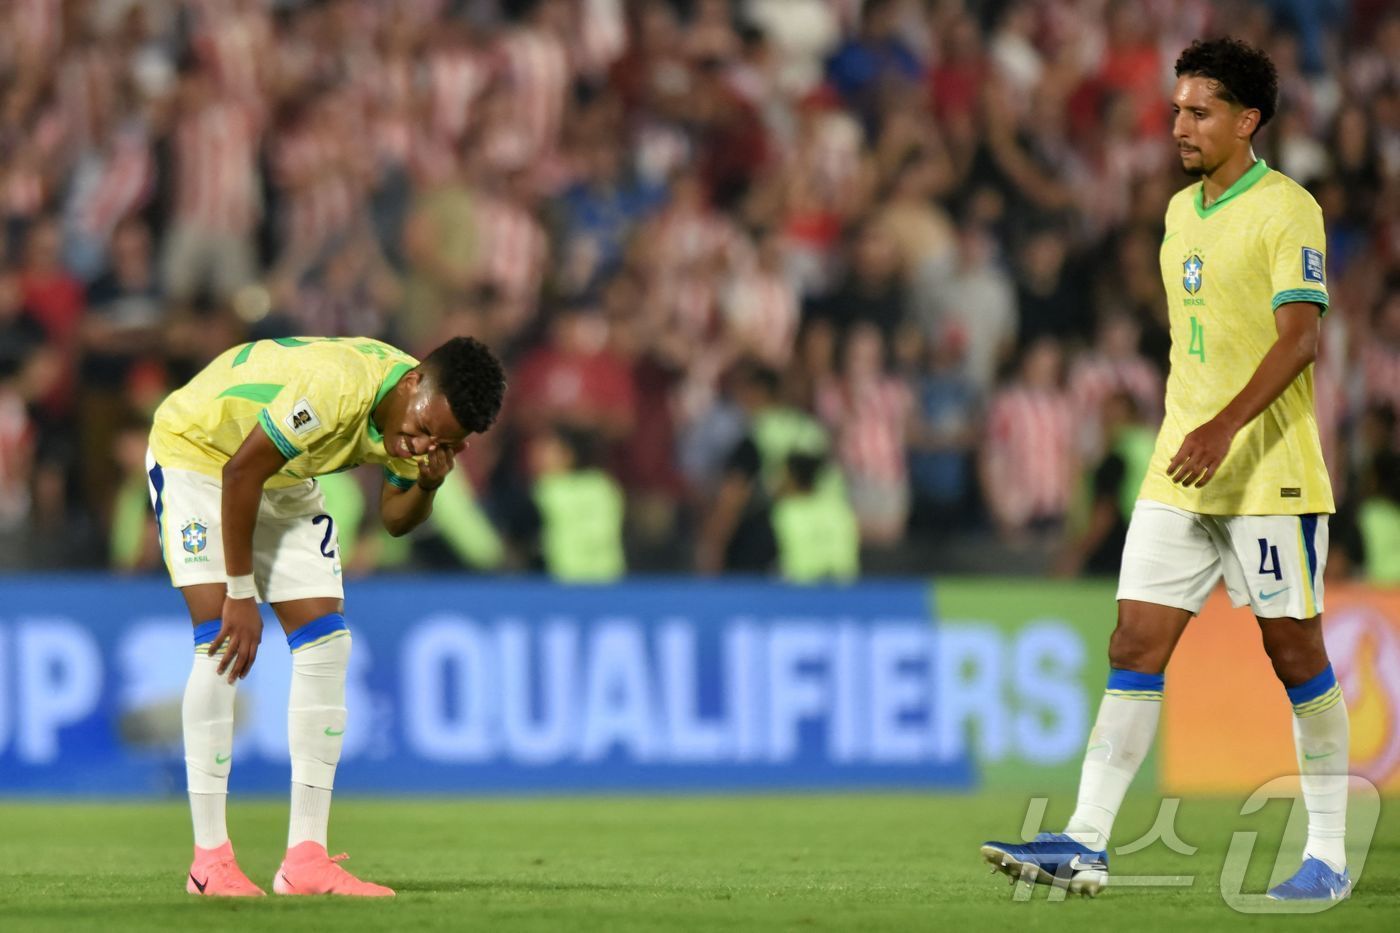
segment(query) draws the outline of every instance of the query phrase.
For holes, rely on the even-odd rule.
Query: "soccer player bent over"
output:
[[[1165,417],[1128,531],[1118,592],[1118,621],[1109,644],[1111,673],[1086,752],[1076,808],[1064,834],[1043,833],[1027,845],[988,842],[982,856],[1004,872],[1094,896],[1108,880],[1107,840],[1124,794],[1155,737],[1168,659],[1188,622],[1222,576],[1235,606],[1250,605],[1259,622],[1265,650],[1293,705],[1295,742],[1309,824],[1303,864],[1294,876],[1268,892],[1281,900],[1339,900],[1351,892],[1344,849],[1348,748],[1348,714],[1325,650],[1320,623],[1332,496],[1314,415],[1313,374],[1320,320],[1328,305],[1324,268],[1324,230],[1319,206],[1300,186],[1254,157],[1250,140],[1276,111],[1277,72],[1265,54],[1232,39],[1193,43],[1176,62],[1173,134],[1185,172],[1202,180],[1175,194],[1167,209],[1160,259],[1169,304],[1172,341]]]
[[[468,435],[487,430],[500,410],[505,384],[500,364],[485,346],[470,338],[450,339],[420,363],[396,348],[371,339],[284,338],[243,344],[227,351],[161,404],[153,421],[147,465],[162,550],[173,583],[185,596],[194,626],[194,658],[181,709],[195,848],[186,890],[203,895],[262,895],[237,864],[225,824],[225,807],[232,752],[235,685],[253,666],[262,636],[258,598],[273,606],[293,654],[288,724],[291,765],[291,812],[287,854],[273,881],[275,893],[386,896],[393,890],[354,878],[325,850],[331,791],[346,725],[345,680],[351,640],[342,612],[343,592],[336,534],[314,477],[370,462],[384,465],[381,517],[390,534],[402,535],[423,521]]]

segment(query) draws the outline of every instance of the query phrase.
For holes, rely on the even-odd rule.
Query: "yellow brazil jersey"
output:
[[[1140,497],[1199,513],[1233,515],[1331,513],[1335,506],[1315,418],[1313,367],[1303,371],[1264,412],[1240,430],[1216,475],[1204,488],[1184,488],[1171,482],[1165,470],[1187,434],[1218,414],[1244,387],[1277,337],[1274,311],[1285,302],[1312,302],[1325,312],[1328,302],[1324,269],[1324,230],[1320,208],[1305,189],[1259,160],[1209,208],[1203,207],[1201,183],[1177,193],[1168,206],[1160,259],[1170,316],[1171,350],[1164,419]]]
[[[388,456],[380,433],[369,416],[380,400],[418,361],[390,345],[368,338],[289,337],[245,343],[225,351],[188,383],[168,396],[156,411],[150,443],[156,461],[166,468],[185,469],[220,478],[223,468],[252,430],[263,430],[288,460],[266,484],[266,488],[283,488],[366,463],[384,464],[386,480],[404,489],[413,485],[419,473],[416,461]]]

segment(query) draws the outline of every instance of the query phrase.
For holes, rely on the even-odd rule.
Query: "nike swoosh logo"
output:
[[[1105,742],[1090,746],[1086,749],[1086,753],[1095,751],[1096,750],[1110,747],[1110,743]]]
[[[326,736],[335,737],[340,736],[344,734],[344,730],[334,731],[329,727],[325,727],[324,733]]]
[[[1097,870],[1106,870],[1107,867],[1105,863],[1096,859],[1092,861],[1082,861],[1082,856],[1076,855],[1069,861],[1069,866],[1072,871]]]
[[[1164,237],[1161,244],[1165,244],[1169,240],[1176,236],[1178,231],[1174,231],[1172,232],[1168,232]]]
[[[285,872],[281,872],[280,875],[282,881],[285,886],[289,888],[294,887],[291,883],[286,877]]]
[[[1335,752],[1333,750],[1325,753],[1317,755],[1310,755],[1305,752],[1304,755],[1305,760],[1317,760],[1329,757]]]
[[[1289,590],[1291,587],[1285,587],[1267,594],[1261,590],[1258,597],[1262,600],[1269,600]]]
[[[201,894],[204,894],[208,881],[207,877],[205,882],[201,883],[191,872],[189,875],[191,881],[196,887]]]
[[[216,764],[222,764],[228,762],[231,758],[231,754],[227,755],[220,755],[216,754],[215,758]]]

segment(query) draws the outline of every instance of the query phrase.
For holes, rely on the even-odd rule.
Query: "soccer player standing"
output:
[[[293,663],[287,727],[291,762],[291,813],[287,854],[273,881],[278,894],[393,895],[392,889],[358,880],[325,850],[331,791],[346,726],[345,680],[351,642],[343,613],[343,591],[335,528],[314,478],[369,462],[384,465],[380,512],[388,532],[401,536],[429,517],[434,497],[469,435],[487,430],[500,410],[505,384],[500,364],[485,346],[470,338],[454,338],[420,362],[381,341],[358,338],[284,338],[243,344],[225,352],[162,403],[155,415],[146,464],[163,552],[172,581],[186,599],[194,627],[194,660],[182,704],[183,736],[196,848],[186,890],[203,895],[262,895],[236,863],[224,817],[232,755],[235,684],[253,666],[262,636],[258,599],[270,604],[285,631]]]
[[[1344,851],[1348,748],[1348,715],[1322,639],[1323,579],[1333,498],[1315,421],[1313,373],[1321,317],[1328,308],[1321,209],[1304,189],[1254,156],[1250,140],[1276,111],[1277,75],[1266,54],[1232,39],[1194,42],[1176,62],[1173,134],[1185,172],[1202,180],[1175,194],[1168,206],[1160,259],[1169,305],[1172,343],[1164,422],[1128,530],[1120,576],[1117,626],[1109,642],[1110,678],[1087,747],[1076,809],[1064,834],[1042,834],[1027,845],[987,842],[982,856],[1003,871],[1094,896],[1108,880],[1107,843],[1117,810],[1156,733],[1167,661],[1186,626],[1222,575],[1234,605],[1250,605],[1259,622],[1265,650],[1292,703],[1295,741],[1309,823],[1303,865],[1293,877],[1270,890],[1269,897],[1288,900],[1341,899],[1352,889]]]

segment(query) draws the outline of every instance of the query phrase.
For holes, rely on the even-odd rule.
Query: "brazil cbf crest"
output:
[[[208,541],[208,524],[200,518],[192,518],[181,526],[181,537],[184,550],[193,555],[198,555],[206,548]]]
[[[1183,263],[1183,284],[1186,291],[1193,295],[1200,291],[1203,279],[1203,261],[1199,255],[1193,254]]]

